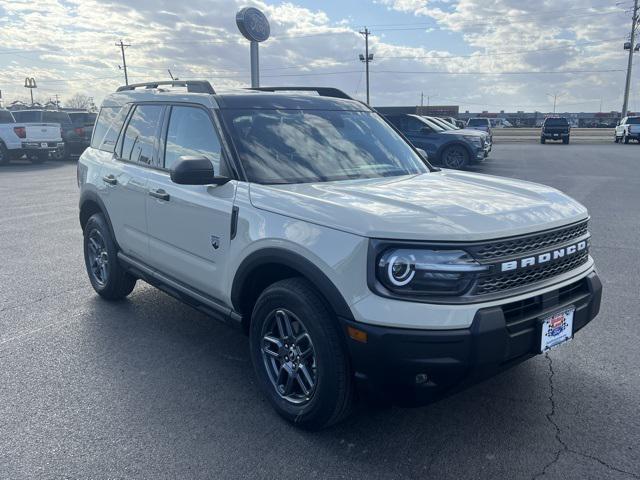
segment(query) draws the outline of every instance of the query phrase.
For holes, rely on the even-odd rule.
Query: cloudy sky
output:
[[[179,78],[206,78],[219,87],[245,87],[250,80],[248,44],[235,27],[235,11],[246,5],[261,7],[271,21],[272,37],[261,45],[261,81],[263,85],[309,85],[336,86],[361,99],[365,93],[364,67],[357,57],[364,49],[364,39],[358,32],[366,25],[371,31],[370,50],[375,56],[371,68],[371,96],[373,105],[417,105],[424,93],[424,104],[460,105],[462,111],[536,110],[551,111],[553,100],[549,94],[558,94],[558,111],[620,110],[627,58],[621,46],[629,34],[631,0],[294,0],[290,1],[212,0],[0,0],[0,85],[5,103],[28,97],[23,78],[34,76],[37,82],[36,99],[47,100],[57,93],[63,101],[78,91],[99,100],[124,82],[119,48],[114,44],[121,39],[132,46],[125,49],[130,81],[138,82],[168,78],[167,68]],[[633,75],[630,108],[638,110],[640,98],[634,92],[640,85],[640,64]]]

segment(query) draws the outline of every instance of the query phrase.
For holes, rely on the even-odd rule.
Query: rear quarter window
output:
[[[6,110],[0,110],[0,124],[16,123],[10,111]]]
[[[469,126],[488,126],[488,122],[489,123],[487,119],[470,119],[468,123]]]
[[[97,118],[93,132],[91,143],[91,147],[101,150],[113,153],[129,107],[116,106],[118,107],[102,107]]]

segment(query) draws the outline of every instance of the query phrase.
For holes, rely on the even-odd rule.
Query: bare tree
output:
[[[80,109],[89,109],[92,105],[92,99],[88,96],[80,93],[76,93],[65,102],[65,106],[69,108]]]

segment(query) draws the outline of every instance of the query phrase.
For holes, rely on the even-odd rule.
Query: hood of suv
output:
[[[285,185],[266,185],[252,184],[250,188],[251,202],[257,208],[367,237],[412,240],[453,241],[468,241],[507,237],[556,227],[577,221],[588,216],[584,206],[553,188],[532,183],[498,177],[448,170],[420,175],[389,178]]]
[[[439,132],[442,134],[462,136],[468,136],[487,137],[488,133],[484,131],[479,130],[467,129],[460,129],[458,130],[450,130]]]

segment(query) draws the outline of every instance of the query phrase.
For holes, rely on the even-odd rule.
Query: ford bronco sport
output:
[[[260,387],[280,415],[304,428],[317,429],[339,421],[349,413],[357,393],[407,405],[425,404],[567,341],[598,314],[602,288],[589,253],[588,213],[582,205],[553,188],[522,181],[435,168],[397,131],[373,110],[338,90],[326,88],[267,88],[216,93],[206,81],[177,81],[125,86],[103,101],[90,146],[79,160],[80,223],[84,233],[84,253],[89,279],[96,292],[107,300],[124,299],[141,279],[204,312],[243,329],[249,335],[250,355]]]

